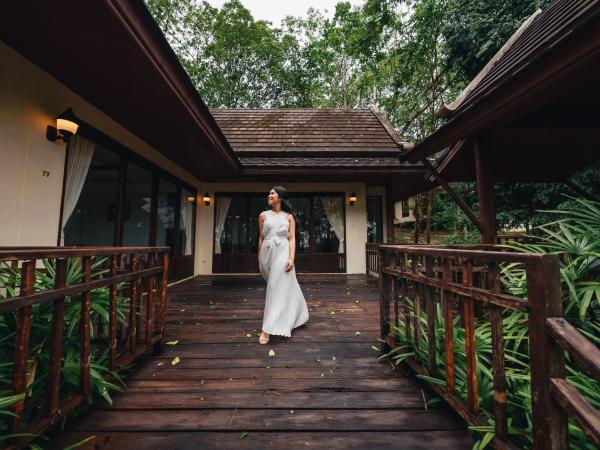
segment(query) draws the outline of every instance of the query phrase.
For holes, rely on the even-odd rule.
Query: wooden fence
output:
[[[78,247],[0,247],[0,271],[14,281],[16,286],[1,286],[5,299],[0,301],[0,313],[11,316],[15,326],[11,390],[14,395],[28,393],[32,379],[28,362],[31,356],[30,337],[32,330],[32,316],[34,309],[51,302],[51,332],[47,337],[48,346],[47,404],[29,413],[28,421],[24,419],[27,397],[13,404],[9,433],[38,435],[53,425],[62,417],[75,409],[92,394],[90,372],[92,337],[96,346],[108,351],[108,365],[111,371],[118,371],[129,364],[152,346],[157,353],[162,352],[167,298],[167,282],[169,262],[169,247]],[[80,353],[79,392],[65,396],[62,391],[63,341],[65,330],[65,308],[67,300],[81,302],[78,335]],[[102,323],[91,321],[92,297],[99,290],[107,291],[108,329],[101,329]],[[30,438],[24,437],[11,443],[16,448],[25,445]],[[40,282],[42,278],[53,280],[51,286]]]
[[[379,260],[378,245],[380,244],[374,243],[366,243],[366,265],[367,275],[378,277],[379,275]]]
[[[567,449],[567,417],[573,418],[594,445],[600,445],[600,415],[565,377],[565,349],[595,380],[600,380],[600,351],[562,317],[559,256],[496,251],[420,246],[379,245],[380,318],[382,349],[386,352],[401,345],[414,349],[415,355],[404,360],[417,374],[445,379],[444,384],[430,383],[431,387],[472,426],[490,426],[480,411],[475,333],[476,322],[486,320],[491,322],[491,351],[493,379],[493,415],[495,423],[495,436],[491,443],[494,448],[516,448],[509,440],[507,409],[507,386],[505,374],[505,347],[502,316],[508,311],[521,311],[527,313],[531,383],[532,420],[534,448],[538,450]],[[527,299],[505,293],[500,279],[501,265],[506,263],[517,264],[525,270]],[[466,366],[466,399],[457,393],[455,357],[455,326],[457,322],[464,331]],[[443,341],[443,366],[436,359],[436,344]],[[441,318],[444,340],[436,338],[436,321]],[[402,334],[402,343],[398,341],[392,326]],[[438,373],[441,366],[445,372],[445,377]],[[442,313],[438,316],[438,306]]]

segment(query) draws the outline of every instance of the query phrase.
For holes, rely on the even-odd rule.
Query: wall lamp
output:
[[[206,192],[203,196],[203,201],[206,206],[209,206],[210,204],[210,196],[208,192]]]
[[[197,198],[193,195],[189,195],[188,197],[187,195],[187,201],[190,203],[195,203],[196,199]]]
[[[357,201],[357,196],[355,192],[353,192],[350,194],[349,201],[350,205],[353,206],[354,206]]]
[[[76,133],[79,127],[78,120],[74,114],[72,108],[68,108],[56,118],[56,127],[48,125],[46,135],[47,139],[53,142],[61,140],[65,143],[69,141],[70,137]]]

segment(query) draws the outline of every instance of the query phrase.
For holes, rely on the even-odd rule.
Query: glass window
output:
[[[220,239],[220,253],[244,253],[246,250],[246,234],[248,226],[246,218],[247,201],[247,197],[232,196],[234,197],[226,197],[231,199],[226,215],[223,213],[224,220],[223,223],[223,230]],[[224,197],[222,205],[226,205],[226,201]]]
[[[379,196],[375,196],[371,197],[367,197],[367,241],[370,243],[379,243],[383,242],[383,225],[382,202],[382,198]]]
[[[401,206],[402,212],[402,217],[405,218],[409,217],[410,215],[410,208],[409,201],[407,200],[402,200]]]
[[[290,202],[297,213],[297,221],[298,219],[296,238],[297,243],[296,250],[296,254],[309,254],[310,250],[310,205],[311,201],[310,197],[292,197]]]
[[[157,215],[156,246],[167,246],[174,248],[175,237],[174,235],[175,213],[177,194],[177,190],[175,184],[161,178],[159,181],[157,207]]]
[[[74,210],[64,226],[64,245],[112,246],[114,242],[114,236],[118,187],[119,155],[99,145],[96,145],[90,166],[82,189]]]
[[[315,228],[314,232],[315,248],[315,253],[344,253],[345,217],[344,218],[343,197],[325,196],[327,197],[314,197],[314,206],[313,217]]]
[[[181,255],[191,255],[193,252],[193,230],[196,194],[184,188],[181,191],[181,199],[180,197],[181,207],[180,213],[179,238],[178,253]]]
[[[249,249],[250,253],[258,253],[258,240],[259,236],[258,217],[261,212],[269,209],[267,201],[266,195],[254,195],[249,198],[250,205],[249,208],[249,216],[248,220],[249,224]]]
[[[123,211],[123,246],[147,246],[149,242],[152,189],[152,173],[134,163],[129,162],[127,169],[127,176],[125,192],[126,196]]]

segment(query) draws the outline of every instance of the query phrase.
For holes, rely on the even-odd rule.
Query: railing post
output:
[[[381,341],[380,348],[383,353],[388,353],[391,349],[386,340],[390,330],[390,326],[388,320],[390,296],[389,288],[388,275],[383,273],[383,269],[386,265],[388,260],[388,253],[380,248],[378,248],[379,270],[379,281],[380,303],[380,337]]]
[[[52,316],[52,334],[50,344],[48,374],[49,412],[52,422],[58,419],[59,411],[60,382],[62,365],[62,348],[64,328],[65,300],[63,296],[53,301]],[[64,288],[66,284],[68,259],[64,258],[56,258],[56,271],[55,286],[57,289]]]
[[[158,321],[158,331],[160,335],[160,339],[155,343],[153,349],[154,355],[158,356],[163,354],[164,350],[165,319],[167,298],[168,277],[169,265],[170,260],[168,251],[162,254],[162,270],[163,268],[160,290],[159,296]]]
[[[550,384],[550,378],[563,378],[565,370],[564,352],[553,340],[548,333],[546,327],[546,318],[551,317],[562,317],[562,307],[559,260],[557,255],[540,255],[539,263],[528,265],[527,270],[528,299],[530,310],[528,325],[529,329],[533,433],[533,449],[538,450],[565,450],[567,446],[567,418],[563,410],[551,397]]]
[[[115,371],[117,370],[117,303],[118,287],[116,283],[112,283],[109,288],[109,366],[110,370]],[[116,277],[117,273],[120,255],[112,254],[109,261],[110,267],[110,277]]]
[[[90,370],[91,332],[90,322],[91,318],[91,291],[85,291],[81,301],[80,324],[80,335],[81,347],[80,351],[81,363],[80,373],[81,385],[81,393],[86,398],[91,392]],[[89,256],[82,257],[83,281],[86,284],[91,282],[92,274],[92,262]]]
[[[16,395],[25,393],[26,387],[27,362],[29,349],[29,342],[32,318],[32,306],[26,306],[19,309],[16,325],[16,332],[12,386],[12,393]],[[25,296],[33,293],[35,282],[35,260],[23,261],[21,272],[20,296]],[[13,416],[11,426],[11,431],[16,432],[21,428],[22,422],[22,417],[25,407],[25,398],[14,403],[12,409]]]

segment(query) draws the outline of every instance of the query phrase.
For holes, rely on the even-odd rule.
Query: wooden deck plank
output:
[[[126,379],[127,390],[115,396],[113,405],[100,404],[67,426],[67,431],[52,438],[50,448],[60,448],[94,435],[82,448],[107,449],[129,449],[134,441],[136,449],[236,448],[349,448],[456,449],[471,448],[472,442],[463,423],[446,408],[426,408],[427,397],[416,379],[408,375],[404,367],[394,367],[389,361],[378,359],[379,313],[377,284],[362,276],[314,275],[299,277],[310,309],[310,322],[294,330],[292,338],[272,336],[268,345],[258,345],[264,302],[264,282],[258,277],[199,277],[170,287],[167,317],[167,345],[163,356],[147,356]],[[275,351],[275,357],[268,356],[271,349]],[[179,364],[171,364],[177,356]],[[241,432],[250,433],[241,439]]]
[[[114,450],[131,448],[133,442],[136,450],[172,449],[185,450],[242,450],[263,450],[267,448],[274,449],[297,449],[302,448],[326,450],[336,449],[355,450],[387,450],[392,449],[415,450],[470,449],[473,443],[463,431],[393,432],[366,431],[356,432],[348,431],[336,432],[250,432],[243,439],[239,431],[233,432],[140,432],[136,433],[126,432],[95,432],[91,434],[87,432],[70,432],[63,434],[65,446],[89,438],[93,438],[78,449],[85,450]],[[50,449],[60,449],[56,441]]]

